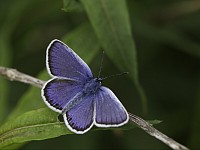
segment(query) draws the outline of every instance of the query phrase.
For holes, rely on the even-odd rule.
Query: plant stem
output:
[[[130,121],[135,123],[138,127],[142,129],[147,133],[152,136],[161,141],[170,147],[175,150],[188,150],[188,148],[180,144],[167,136],[156,129],[150,124],[141,118],[137,116],[130,113],[129,112],[129,117]]]
[[[189,150],[188,148],[180,144],[167,136],[156,129],[150,124],[141,118],[137,116],[130,113],[129,112],[129,117],[131,122],[134,123],[140,128],[150,135],[154,137],[164,143],[170,147],[175,150]],[[33,77],[20,72],[15,69],[3,67],[0,66],[0,76],[3,76],[12,81],[17,81],[32,85],[41,88],[44,84],[46,82],[39,79]]]
[[[41,88],[45,82],[46,81],[43,81],[41,80],[28,75],[20,72],[15,69],[3,67],[0,66],[0,75],[3,76],[12,81],[17,81],[32,85],[37,87]]]

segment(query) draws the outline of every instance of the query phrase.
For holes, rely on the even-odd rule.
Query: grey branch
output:
[[[170,147],[175,150],[189,150],[188,148],[180,144],[167,136],[156,129],[150,124],[144,120],[137,116],[130,113],[129,112],[130,121],[134,123],[140,128],[144,130],[145,132],[159,140],[164,143]],[[44,85],[45,81],[43,81],[39,79],[33,77],[20,72],[15,69],[3,67],[0,67],[0,76],[3,76],[7,78],[12,81],[17,81],[29,84],[40,88]]]
[[[137,126],[145,131],[145,132],[161,141],[170,147],[175,150],[189,150],[188,148],[180,144],[167,136],[156,129],[150,124],[141,118],[137,116],[130,113],[129,114],[130,121],[134,122]]]
[[[0,66],[0,75],[3,76],[12,81],[17,81],[32,85],[37,87],[41,88],[45,82],[46,81],[43,81],[39,79],[33,77],[20,72],[15,69],[3,67]]]

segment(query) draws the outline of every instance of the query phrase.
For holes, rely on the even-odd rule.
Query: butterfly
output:
[[[124,107],[112,91],[108,88],[101,85],[102,79],[98,77],[99,78],[94,78],[92,73],[90,69],[86,63],[70,48],[66,44],[56,39],[51,42],[47,48],[46,55],[46,65],[48,73],[53,77],[45,83],[41,91],[41,95],[45,103],[50,109],[63,115],[64,122],[69,130],[77,134],[81,134],[85,133],[91,129],[94,125],[98,127],[118,127],[123,125],[127,123],[129,119],[128,113]]]

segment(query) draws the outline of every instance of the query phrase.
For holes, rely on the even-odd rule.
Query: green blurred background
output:
[[[148,106],[148,113],[143,113],[141,102],[136,90],[133,90],[133,85],[127,76],[118,77],[107,80],[103,83],[114,91],[129,112],[133,113],[140,116],[146,120],[162,119],[162,123],[154,126],[159,130],[175,140],[192,149],[196,149],[200,148],[200,80],[200,1],[196,0],[126,0],[127,6],[137,53],[138,69],[140,82],[146,94]],[[73,35],[73,31],[83,24],[89,21],[83,7],[79,1],[65,1],[65,8],[63,1],[47,0],[0,0],[0,65],[15,68],[22,72],[36,77],[41,71],[45,70],[45,52],[50,41],[56,38],[61,40],[69,34]],[[33,141],[25,144],[19,149],[121,149],[170,149],[159,141],[145,133],[140,129],[133,129],[131,130],[120,131],[110,130],[106,131],[102,130],[89,132],[84,135],[68,135],[41,141]],[[29,88],[29,86],[18,82],[11,82],[4,79],[0,78],[1,94],[0,100],[1,102],[0,111],[5,119],[9,115]],[[104,76],[114,74],[121,72],[115,65],[109,57],[105,56],[102,73]],[[98,73],[102,49],[94,56],[93,56],[89,65],[96,77]],[[74,42],[80,35],[71,36]],[[93,37],[88,36],[88,40]],[[75,47],[71,48],[75,50]]]

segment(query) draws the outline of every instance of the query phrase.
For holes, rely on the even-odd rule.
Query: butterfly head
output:
[[[103,78],[98,77],[94,79],[96,80],[95,81],[100,83],[100,85],[103,80]]]

